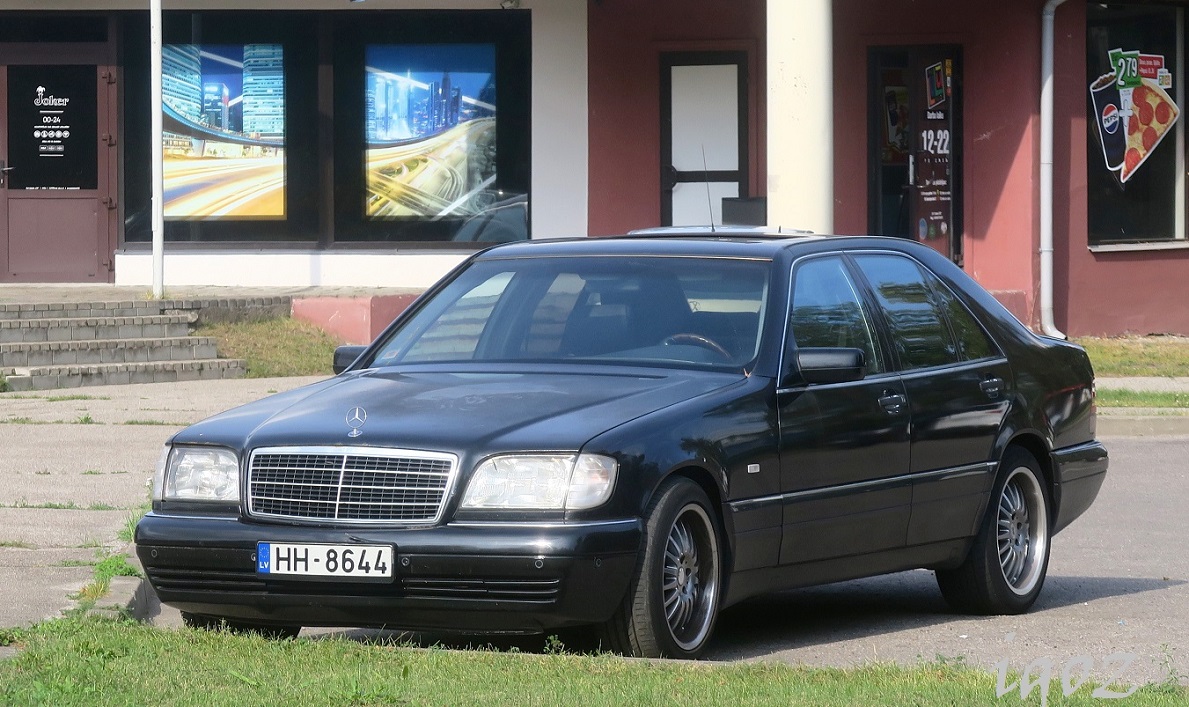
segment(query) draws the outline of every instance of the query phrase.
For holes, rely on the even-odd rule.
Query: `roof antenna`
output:
[[[709,175],[704,143],[702,143],[701,148],[703,160],[704,173],[708,204],[708,219],[711,234],[716,232],[714,222],[712,201],[710,188]]]

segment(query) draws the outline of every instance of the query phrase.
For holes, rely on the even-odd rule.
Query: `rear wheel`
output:
[[[1027,611],[1035,601],[1044,583],[1049,556],[1051,532],[1047,486],[1035,458],[1023,449],[1012,447],[1005,454],[983,523],[964,563],[956,569],[936,572],[937,580],[944,597],[954,608],[965,612],[985,614],[1018,614]]]
[[[302,627],[293,625],[272,625],[224,619],[217,617],[187,612],[182,612],[182,618],[185,625],[190,628],[206,630],[223,631],[240,634],[255,634],[274,639],[289,639],[296,638]]]
[[[605,647],[625,654],[643,657],[695,658],[703,651],[712,633],[719,607],[722,569],[718,525],[707,495],[689,479],[680,478],[669,482],[658,491],[646,513],[645,542],[633,581],[622,605],[602,628]]]

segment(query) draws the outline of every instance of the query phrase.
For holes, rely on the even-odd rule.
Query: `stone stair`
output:
[[[243,360],[218,358],[214,338],[190,336],[197,323],[209,321],[232,321],[289,315],[291,304],[288,297],[179,300],[25,304],[0,304],[0,375],[5,378],[10,390],[23,391],[102,385],[243,377],[247,366]]]

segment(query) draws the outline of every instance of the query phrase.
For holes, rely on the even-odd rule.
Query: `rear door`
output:
[[[912,417],[910,473],[913,477],[913,507],[907,540],[910,545],[970,536],[996,471],[992,452],[1007,413],[1013,382],[1008,362],[960,300],[943,282],[913,259],[894,253],[855,254],[854,260],[874,292],[893,339],[893,346]]]

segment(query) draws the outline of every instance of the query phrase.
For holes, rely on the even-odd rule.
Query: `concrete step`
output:
[[[187,336],[198,317],[193,313],[180,314],[113,317],[21,319],[0,320],[0,344],[12,343],[97,340],[102,339],[158,338]]]
[[[166,313],[166,305],[175,303],[163,301],[143,300],[124,300],[122,301],[76,302],[18,303],[0,304],[0,320],[74,318],[93,318],[151,316]]]
[[[197,314],[199,323],[246,321],[290,316],[292,304],[291,296],[248,296],[244,297],[219,297],[155,300],[131,300],[75,302],[0,303],[0,321],[68,318],[72,319],[85,318],[140,317],[167,314]]]
[[[183,337],[116,339],[81,341],[29,342],[0,344],[0,367],[62,366],[159,361],[179,361],[217,358],[216,341],[213,337]]]
[[[0,373],[6,377],[9,389],[15,391],[44,390],[85,386],[182,381],[189,380],[207,380],[242,377],[246,371],[246,362],[238,359],[205,359],[189,361],[161,361],[65,366],[43,366],[0,368]]]

